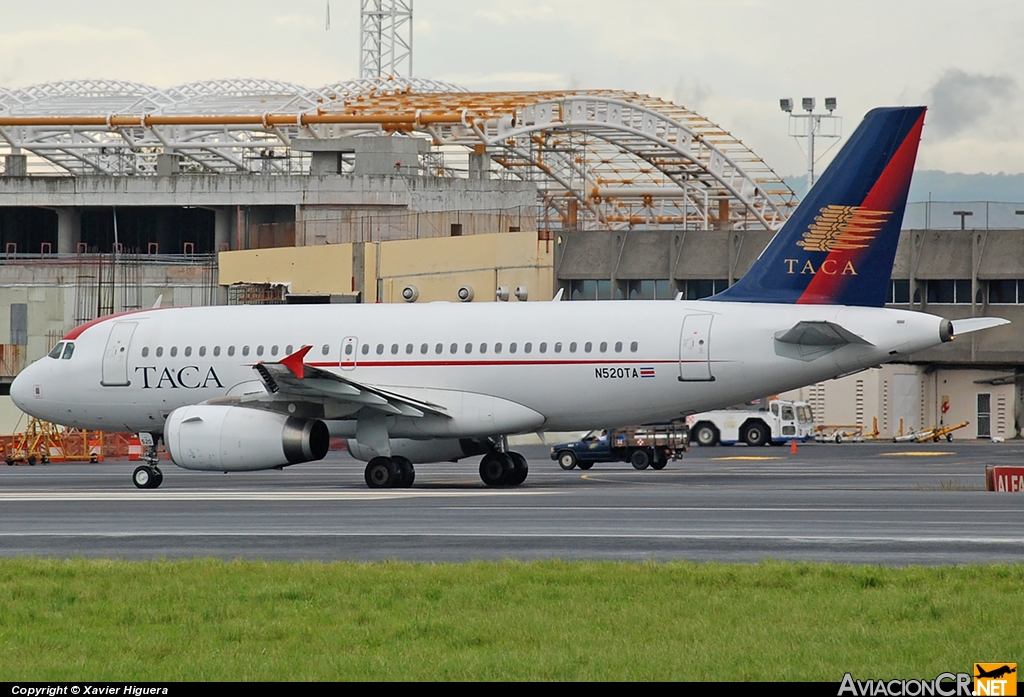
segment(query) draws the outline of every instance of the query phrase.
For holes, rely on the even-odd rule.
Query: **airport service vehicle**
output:
[[[795,440],[803,442],[812,437],[814,426],[811,407],[808,403],[773,399],[759,399],[734,408],[704,412],[686,417],[686,422],[690,426],[692,439],[701,446],[728,445],[743,442],[750,446],[779,445]]]
[[[816,184],[747,273],[727,290],[705,300],[248,306],[149,309],[105,317],[74,328],[43,358],[26,367],[11,384],[10,397],[20,409],[43,420],[79,428],[136,432],[146,447],[146,462],[133,472],[135,486],[155,489],[163,479],[155,445],[162,437],[171,460],[182,468],[220,472],[271,469],[324,458],[331,437],[348,438],[351,453],[368,461],[364,475],[368,487],[406,487],[414,482],[414,464],[480,457],[479,474],[487,486],[518,485],[528,477],[527,460],[507,447],[507,434],[660,423],[855,372],[954,340],[954,336],[1004,324],[1006,319],[983,317],[951,321],[929,314],[883,307],[925,114],[925,107],[875,109],[869,113]]]
[[[670,460],[680,459],[687,449],[689,442],[689,428],[684,424],[669,424],[665,425],[639,426],[615,429],[593,430],[577,441],[558,444],[551,448],[551,458],[557,461],[563,470],[570,470],[576,467],[588,471],[596,462],[629,462],[635,469],[642,470],[649,466],[657,470],[663,469]]]

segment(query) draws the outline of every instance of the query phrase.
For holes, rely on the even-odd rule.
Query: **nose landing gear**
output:
[[[163,480],[163,475],[159,467],[159,459],[156,448],[156,443],[151,434],[147,433],[139,433],[140,441],[147,447],[143,459],[147,463],[136,468],[133,474],[133,482],[138,489],[154,489],[159,487]]]

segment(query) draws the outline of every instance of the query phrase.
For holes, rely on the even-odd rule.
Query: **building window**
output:
[[[610,280],[591,280],[573,280],[569,282],[571,300],[599,300],[622,299],[623,295],[621,289],[617,287],[613,289],[612,284]]]
[[[645,280],[634,280],[628,282],[628,298],[632,300],[647,300],[672,299],[675,295],[672,282],[667,279]]]
[[[683,290],[684,296],[687,300],[696,300],[712,296],[725,290],[728,286],[728,279],[692,279],[690,280],[680,281],[680,286]]]
[[[988,288],[988,304],[1018,304],[1024,297],[1024,293],[1020,292],[1020,288],[1024,288],[1024,280],[1019,280],[1008,279],[1004,280],[991,280],[987,282]]]
[[[925,280],[927,303],[932,304],[971,304],[971,279],[947,280]]]
[[[896,304],[905,305],[910,303],[910,284],[909,279],[893,279],[890,286],[890,293],[887,302],[891,304]]]

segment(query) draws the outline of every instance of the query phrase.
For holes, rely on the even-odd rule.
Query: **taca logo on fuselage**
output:
[[[161,369],[156,366],[137,366],[135,370],[136,374],[141,373],[143,382],[142,389],[182,388],[187,389],[202,389],[211,387],[222,388],[224,387],[212,366],[204,371],[199,366],[189,365],[174,370],[168,367]]]

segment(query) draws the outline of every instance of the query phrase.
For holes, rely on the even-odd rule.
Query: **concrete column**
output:
[[[156,170],[157,176],[170,176],[180,174],[180,155],[173,153],[158,153],[157,156]]]
[[[489,174],[490,156],[485,152],[470,152],[469,157],[468,178],[472,180],[478,180],[489,179]]]
[[[5,155],[5,164],[4,175],[10,177],[23,177],[27,176],[27,156],[19,154]]]
[[[57,253],[66,254],[72,254],[77,252],[77,246],[81,239],[81,211],[77,208],[56,208],[57,218]]]
[[[227,249],[231,249],[233,214],[233,209],[225,208],[215,208],[215,238],[214,251],[220,251],[227,244]]]

